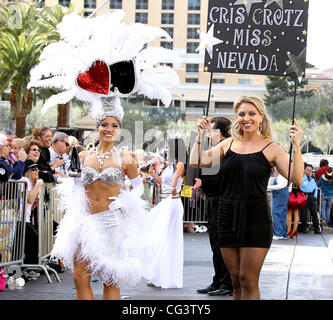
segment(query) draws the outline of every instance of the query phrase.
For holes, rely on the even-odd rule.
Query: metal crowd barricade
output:
[[[38,253],[39,265],[43,265],[47,270],[45,273],[49,282],[53,282],[52,281],[48,273],[50,270],[54,274],[57,281],[59,282],[61,281],[56,270],[55,270],[46,264],[49,262],[50,253],[53,247],[54,242],[55,226],[59,223],[62,218],[62,212],[59,207],[58,200],[59,197],[55,189],[55,185],[52,183],[44,183],[39,192],[38,219]]]
[[[155,186],[155,184],[151,182],[145,182],[144,185],[144,192],[143,197],[149,204],[153,206],[157,204],[160,200],[160,188]]]
[[[7,182],[0,183],[0,267],[17,266],[23,266],[24,260],[25,232],[25,222],[26,216],[25,212],[27,196],[26,190],[27,188],[27,183],[23,181],[10,180]]]
[[[182,202],[184,207],[184,211],[183,222],[186,223],[207,223],[208,221],[205,213],[206,211],[206,206],[207,202],[206,200],[206,196],[201,193],[200,189],[196,192],[192,191],[192,197],[181,197]]]
[[[0,267],[6,267],[9,273],[14,270],[16,271],[15,277],[20,277],[17,272],[21,273],[22,269],[39,269],[43,271],[46,276],[49,283],[52,283],[48,270],[54,272],[57,280],[60,281],[56,271],[51,268],[44,263],[44,257],[40,258],[45,244],[45,239],[48,239],[47,233],[53,232],[53,228],[49,228],[49,219],[43,219],[49,214],[49,210],[45,216],[40,208],[44,208],[44,197],[39,197],[38,224],[38,237],[39,249],[38,247],[39,259],[37,264],[25,264],[24,259],[26,224],[27,185],[27,182],[19,180],[9,180],[8,182],[0,183]],[[47,207],[50,207],[48,202]]]
[[[197,196],[187,197],[181,197],[184,209],[183,222],[186,223],[207,223],[207,218],[205,215],[205,211],[206,199],[204,195],[203,196],[200,191]],[[152,183],[149,182],[144,184],[145,191],[144,192],[144,199],[146,200],[153,206],[160,202],[160,187],[156,186]],[[194,195],[194,192],[191,193]]]

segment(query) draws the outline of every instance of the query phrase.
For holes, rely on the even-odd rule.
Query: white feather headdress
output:
[[[30,80],[28,87],[40,87],[58,89],[59,93],[50,97],[44,104],[42,111],[44,113],[53,105],[66,103],[75,97],[79,100],[90,103],[92,107],[92,115],[100,114],[100,109],[103,104],[101,99],[115,97],[116,105],[121,108],[119,98],[124,97],[136,92],[152,99],[159,99],[168,107],[172,99],[169,89],[179,84],[179,79],[176,73],[171,67],[158,65],[161,63],[172,63],[176,66],[180,64],[179,56],[172,50],[159,47],[144,47],[147,43],[158,37],[163,37],[170,41],[170,36],[163,29],[139,23],[125,24],[123,20],[125,13],[121,9],[107,14],[88,19],[74,13],[64,16],[62,22],[56,26],[62,40],[45,47],[40,57],[40,62],[30,71]],[[117,89],[108,91],[103,94],[90,92],[78,85],[78,76],[85,73],[97,64],[101,67],[113,65],[118,62],[133,60],[133,66],[135,70],[135,83],[131,92],[123,94]],[[111,86],[113,75],[109,74]]]

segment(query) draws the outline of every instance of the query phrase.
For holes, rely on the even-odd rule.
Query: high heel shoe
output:
[[[292,232],[291,229],[289,232],[288,230],[288,235],[291,239]]]
[[[295,231],[291,233],[290,238],[292,239],[294,236],[297,237],[298,233],[299,232]]]

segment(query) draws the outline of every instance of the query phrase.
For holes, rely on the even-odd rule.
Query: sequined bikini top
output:
[[[88,185],[91,184],[97,180],[100,180],[105,183],[109,185],[113,185],[122,184],[123,180],[121,164],[121,158],[119,153],[117,149],[116,151],[116,155],[117,155],[120,166],[119,168],[111,167],[106,168],[101,172],[100,172],[93,168],[88,166],[83,167],[82,169],[81,178],[84,185]],[[93,151],[89,153],[84,161],[91,155],[94,150]]]

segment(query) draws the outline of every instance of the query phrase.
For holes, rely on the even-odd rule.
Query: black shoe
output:
[[[320,227],[316,227],[318,228],[315,228],[314,233],[317,234],[322,234],[321,228]]]
[[[211,291],[217,290],[217,288],[212,284],[210,285],[206,288],[205,289],[201,289],[197,290],[197,293],[204,294],[206,294]]]
[[[303,230],[302,233],[305,234],[309,233],[309,229],[307,228]]]
[[[208,295],[211,296],[219,296],[232,295],[234,290],[225,288],[221,288],[213,291],[208,292]]]

